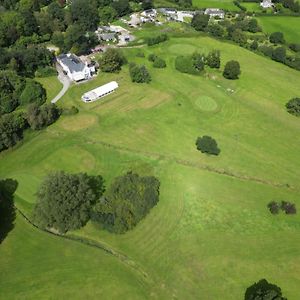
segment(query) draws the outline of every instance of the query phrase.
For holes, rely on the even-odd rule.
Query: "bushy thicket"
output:
[[[226,63],[223,73],[223,76],[227,79],[233,80],[238,79],[240,74],[241,74],[240,66],[239,62],[232,60]]]
[[[146,40],[148,46],[150,46],[161,43],[168,40],[168,35],[166,34],[162,34],[154,37],[148,37]]]
[[[29,104],[26,115],[28,123],[31,129],[35,130],[39,130],[50,125],[56,121],[59,118],[60,114],[60,109],[54,104],[45,104],[41,106],[39,106],[39,105],[35,103],[30,105]]]
[[[218,155],[220,154],[220,150],[218,147],[216,140],[209,136],[203,136],[197,138],[196,143],[197,149],[203,153],[206,153],[212,155]]]
[[[151,76],[150,74],[144,65],[140,66],[134,63],[130,63],[129,66],[129,71],[132,82],[141,83],[150,83],[151,81]]]
[[[70,230],[75,230],[80,228],[85,225],[90,218],[90,212],[93,206],[102,195],[104,190],[103,181],[102,176],[89,176],[84,173],[72,174],[68,174],[64,172],[56,172],[48,175],[44,180],[37,193],[37,202],[34,209],[33,216],[34,220],[41,228],[58,230],[61,233],[65,233]]]
[[[27,79],[26,82],[25,87],[20,95],[19,99],[21,105],[26,105],[31,103],[35,103],[38,105],[42,105],[46,100],[46,91],[40,83],[30,79]]]
[[[274,284],[270,283],[265,279],[262,279],[247,288],[244,299],[247,300],[272,300],[270,299],[276,300],[287,300],[287,298],[283,297],[282,292],[280,287]]]
[[[300,116],[300,98],[294,98],[290,100],[289,101],[286,105],[286,108],[288,112],[289,113],[298,117]]]
[[[280,211],[281,210],[287,214],[296,214],[297,211],[296,208],[295,204],[290,202],[285,201],[281,201],[281,203],[279,203],[275,201],[271,201],[267,206],[272,214],[278,214]]]
[[[123,64],[126,63],[126,60],[122,53],[118,50],[113,48],[109,48],[102,56],[99,60],[99,66],[101,71],[111,73],[120,71]]]
[[[131,172],[116,178],[100,200],[95,206],[92,215],[92,220],[96,221],[110,231],[118,233],[123,233],[131,229],[137,225],[139,221],[145,217],[149,212],[159,201],[159,190],[160,184],[157,178],[149,176],[143,177]]]
[[[1,117],[0,118],[0,152],[9,148],[15,145],[18,141],[22,140],[23,136],[23,132],[26,127],[27,124],[23,114],[9,113],[11,114],[6,114]]]

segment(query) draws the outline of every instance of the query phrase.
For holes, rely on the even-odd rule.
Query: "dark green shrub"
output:
[[[195,30],[200,31],[205,31],[208,25],[209,19],[210,19],[209,15],[201,14],[195,14],[191,22],[191,25]]]
[[[148,56],[148,60],[151,62],[154,62],[158,57],[158,56],[152,53],[153,54],[149,54]]]
[[[154,68],[164,68],[166,67],[166,63],[165,60],[164,60],[161,58],[157,57],[154,62],[153,65]]]
[[[281,204],[281,209],[287,214],[296,214],[296,207],[294,203],[286,202],[287,201],[282,201]]]
[[[266,300],[270,299],[283,300],[287,300],[286,298],[282,296],[282,293],[281,288],[275,285],[270,283],[265,279],[261,279],[260,281],[247,288],[244,299],[247,300]]]
[[[220,150],[218,147],[217,143],[212,137],[208,136],[204,136],[202,137],[198,137],[196,141],[196,143],[197,149],[203,153],[206,153],[212,155],[219,155],[220,151]]]
[[[286,105],[286,106],[288,113],[289,113],[298,117],[300,116],[300,98],[294,98],[290,100]]]
[[[277,202],[273,201],[271,202],[267,205],[269,209],[272,214],[278,214],[280,210],[280,206]]]
[[[219,69],[220,67],[221,62],[220,57],[220,51],[218,50],[214,50],[210,52],[209,53],[206,57],[205,60],[206,66],[207,64],[210,68],[214,68]]]
[[[67,108],[66,107],[62,109],[62,115],[74,115],[78,113],[79,111],[79,109],[77,107],[73,106]]]
[[[272,53],[272,59],[278,62],[284,63],[286,59],[286,51],[285,47],[278,47],[274,49]]]
[[[133,63],[132,62],[129,66],[130,77],[131,77],[132,82],[141,83],[150,83],[151,79],[151,76],[145,66],[139,66]]]
[[[269,40],[270,42],[276,44],[284,44],[285,42],[284,36],[282,32],[274,32],[270,35]]]
[[[91,219],[103,225],[107,230],[118,233],[123,233],[131,229],[137,225],[139,221],[143,219],[149,212],[159,201],[159,191],[160,183],[157,178],[148,176],[146,177],[142,177],[137,174],[130,172],[115,179],[100,201],[95,207],[91,216]]]
[[[109,48],[103,55],[99,60],[99,66],[101,71],[110,73],[117,72],[121,70],[122,65],[126,63],[126,59],[125,58],[119,50],[113,48]]]
[[[192,57],[193,56],[177,56],[175,60],[175,69],[183,73],[186,73],[194,75],[199,75],[200,73],[200,71],[199,70],[195,68],[194,61]]]
[[[227,79],[234,80],[239,78],[239,76],[241,73],[239,62],[233,60],[228,62],[227,62],[224,69],[223,74],[223,76]]]
[[[161,43],[162,42],[163,42],[168,40],[168,36],[166,34],[162,34],[160,35],[159,35],[155,37],[150,37],[146,39],[147,45],[150,46]]]

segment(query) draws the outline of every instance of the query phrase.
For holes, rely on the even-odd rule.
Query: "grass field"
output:
[[[264,32],[270,33],[278,31],[284,33],[285,38],[287,42],[294,43],[300,43],[300,19],[299,17],[295,17],[289,16],[290,17],[282,16],[276,16],[272,17],[258,17],[259,24],[262,26]]]
[[[16,227],[0,246],[0,299],[24,298],[31,299],[81,298],[122,299],[242,299],[245,289],[260,278],[265,278],[279,285],[289,300],[299,300],[300,268],[300,216],[271,215],[265,207],[270,200],[295,202],[299,210],[300,143],[299,136],[300,120],[286,113],[284,105],[291,97],[300,96],[300,79],[299,72],[231,44],[223,43],[207,37],[196,36],[187,38],[177,37],[157,46],[123,50],[128,60],[147,65],[153,79],[150,84],[131,84],[126,65],[119,74],[101,74],[89,83],[72,86],[59,103],[63,105],[76,105],[80,111],[77,115],[64,117],[40,133],[27,132],[23,144],[0,155],[0,177],[15,178],[19,184],[16,194],[16,205],[30,216],[35,200],[35,192],[43,177],[50,171],[63,169],[69,172],[84,172],[103,175],[108,185],[113,178],[129,170],[158,177],[161,182],[160,202],[135,229],[123,235],[109,234],[90,222],[85,228],[69,234],[91,239],[104,245],[121,256],[108,255],[102,250],[59,238],[37,231],[18,216]],[[226,60],[238,58],[243,73],[238,81],[224,80],[221,71],[208,70],[204,76],[194,76],[178,73],[174,67],[175,56],[195,51],[206,52],[212,49],[221,49],[222,69]],[[116,92],[102,100],[91,104],[82,103],[80,97],[83,93],[110,80],[116,80],[121,86]],[[218,142],[222,153],[217,157],[210,157],[198,152],[194,145],[197,137],[205,134],[213,136]],[[166,59],[168,68],[160,70],[154,69],[146,58],[152,52]],[[143,50],[145,58],[136,57],[136,52]]]
[[[231,10],[235,11],[239,11],[239,9],[234,5],[232,0],[192,0],[192,2],[194,7],[203,8],[218,8]]]
[[[62,88],[62,85],[58,80],[56,76],[49,76],[51,77],[41,78],[36,78],[35,80],[39,82],[46,87],[47,87],[47,100],[50,101],[55,97]]]

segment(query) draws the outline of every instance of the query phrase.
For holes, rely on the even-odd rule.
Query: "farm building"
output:
[[[106,84],[88,92],[82,95],[82,101],[86,102],[93,102],[113,92],[119,87],[117,82],[115,81],[113,81]]]
[[[66,75],[73,81],[79,82],[78,81],[90,79],[92,75],[96,73],[95,66],[91,64],[85,63],[79,58],[75,55],[70,53],[66,54],[62,54],[57,57],[57,61],[62,68]]]
[[[218,17],[222,19],[225,17],[225,12],[223,10],[216,8],[207,8],[204,13],[205,14],[210,16],[211,17]]]

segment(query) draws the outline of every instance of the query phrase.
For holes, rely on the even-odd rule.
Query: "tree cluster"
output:
[[[220,150],[218,147],[216,140],[209,136],[205,136],[207,135],[200,137],[197,138],[196,143],[197,150],[202,151],[200,152],[205,153],[211,155],[216,155],[216,156],[220,154]]]
[[[146,67],[143,65],[140,66],[134,63],[130,63],[129,66],[129,72],[132,82],[141,83],[150,83],[152,79],[151,80],[151,76]]]
[[[91,219],[101,224],[108,230],[117,233],[123,233],[135,227],[149,212],[159,201],[159,190],[160,184],[157,178],[149,176],[143,177],[131,172],[116,178],[99,202],[95,205]]]
[[[201,53],[195,52],[191,55],[184,56],[180,56],[176,57],[175,62],[175,68],[179,71],[183,73],[187,73],[189,74],[196,75],[200,74],[204,70],[205,66],[209,66],[211,68],[216,68],[216,69],[220,68],[221,61],[220,58],[220,51],[218,50],[213,50],[206,55]]]
[[[296,208],[295,204],[290,202],[284,201],[283,201],[280,203],[279,203],[275,201],[271,201],[267,206],[272,214],[278,214],[280,211],[281,210],[287,214],[296,214],[297,211]]]

